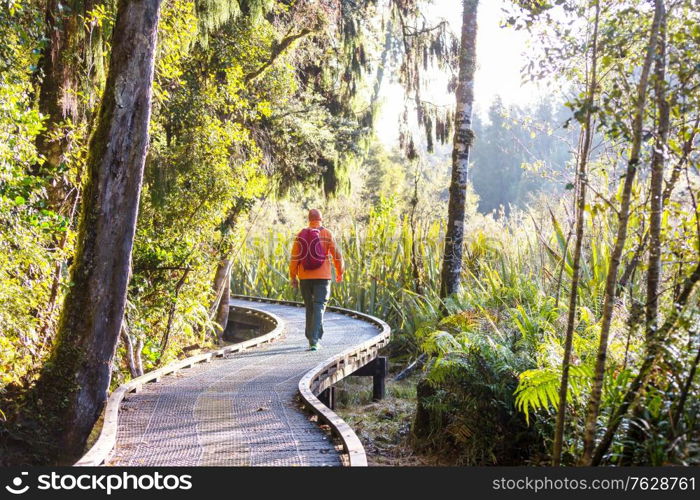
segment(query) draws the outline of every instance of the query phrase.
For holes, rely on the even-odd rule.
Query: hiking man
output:
[[[309,343],[309,349],[316,352],[320,347],[319,341],[323,335],[323,316],[327,302],[330,296],[331,268],[329,256],[332,258],[335,269],[335,282],[341,282],[344,270],[344,262],[341,254],[330,231],[322,226],[322,217],[319,210],[313,209],[308,212],[309,226],[300,231],[295,239],[292,250],[289,268],[291,287],[300,288],[306,311],[306,324],[305,333]]]

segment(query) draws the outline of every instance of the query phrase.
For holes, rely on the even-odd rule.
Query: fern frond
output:
[[[530,413],[541,409],[557,408],[559,404],[559,390],[561,382],[561,371],[549,368],[542,368],[523,371],[519,377],[520,381],[515,392],[515,403],[518,410],[525,414],[526,420],[529,425]],[[571,402],[580,396],[582,391],[592,379],[592,372],[590,368],[585,366],[571,366],[569,372],[569,380],[567,396],[567,401]]]
[[[444,355],[450,352],[459,350],[463,347],[453,335],[446,331],[438,330],[428,334],[426,340],[422,343],[422,348],[425,353],[431,356],[437,356]]]

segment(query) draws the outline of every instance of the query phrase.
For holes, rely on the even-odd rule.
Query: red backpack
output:
[[[300,231],[297,237],[301,247],[300,252],[301,262],[305,270],[311,270],[319,268],[327,258],[322,245],[320,237],[320,232],[322,228],[310,228],[308,227]]]

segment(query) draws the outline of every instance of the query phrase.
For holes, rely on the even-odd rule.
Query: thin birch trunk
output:
[[[552,457],[552,466],[560,466],[566,418],[570,363],[573,347],[573,337],[575,326],[582,247],[584,232],[584,225],[587,179],[587,167],[593,135],[592,126],[592,110],[595,100],[597,80],[598,32],[600,13],[599,1],[595,0],[595,13],[591,52],[591,71],[586,103],[586,118],[584,123],[582,149],[579,159],[577,213],[576,218],[576,227],[573,262],[573,272],[564,349],[564,356],[562,362],[562,374],[559,392],[559,404],[556,421]]]
[[[662,214],[664,203],[663,197],[664,183],[664,170],[669,128],[669,104],[666,98],[666,84],[665,80],[666,58],[666,19],[664,10],[660,24],[659,43],[654,65],[654,89],[658,118],[655,141],[651,163],[650,190],[650,209],[649,246],[647,273],[646,308],[645,315],[645,336],[647,342],[653,341],[658,325],[658,304],[660,275],[662,271],[661,256],[661,236]],[[627,432],[627,437],[621,458],[620,465],[631,465],[634,460],[634,444],[642,442],[645,436],[638,426],[631,425]],[[641,410],[637,406],[634,412],[634,418],[641,417]]]
[[[228,256],[220,259],[217,265],[213,286],[215,292],[215,296],[212,304],[210,308],[210,317],[214,318],[217,323],[222,329],[217,336],[221,343],[223,331],[227,326],[221,322],[228,322],[230,295],[230,278],[232,266],[232,257]]]
[[[662,270],[661,257],[661,231],[663,206],[664,172],[669,130],[669,104],[666,97],[666,83],[665,79],[666,61],[666,16],[663,2],[660,2],[662,10],[662,19],[660,23],[659,48],[655,64],[655,80],[654,85],[658,116],[658,125],[651,165],[650,194],[651,201],[650,226],[649,230],[650,240],[647,279],[646,326],[646,339],[653,337],[658,324],[658,305],[659,283]]]
[[[136,364],[134,360],[134,349],[133,342],[126,329],[125,323],[123,323],[120,335],[124,344],[126,348],[126,360],[132,379],[138,376],[136,372]]]
[[[143,360],[142,354],[144,345],[143,344],[143,339],[139,338],[136,344],[134,356],[136,364],[136,369],[139,376],[144,375]]]
[[[452,173],[449,191],[448,219],[442,268],[440,296],[444,298],[459,291],[462,265],[464,234],[464,224],[469,157],[474,135],[472,128],[472,112],[474,96],[474,79],[476,67],[476,45],[478,0],[463,0],[463,20],[459,61],[459,82],[456,95],[455,128],[452,162]]]
[[[614,306],[617,294],[617,277],[623,251],[627,236],[628,222],[630,210],[632,188],[640,158],[643,135],[644,118],[650,70],[655,54],[663,6],[661,0],[656,0],[654,15],[649,37],[649,41],[638,85],[634,119],[632,128],[633,138],[629,159],[626,170],[618,219],[618,226],[616,238],[611,257],[606,283],[601,324],[600,339],[596,361],[594,376],[586,417],[583,448],[582,465],[591,465],[601,401],[609,336]]]
[[[143,375],[143,371],[141,357],[142,341],[139,339],[134,346],[134,339],[130,333],[125,319],[123,322],[121,332],[121,337],[127,350],[126,359],[130,374],[134,378]]]

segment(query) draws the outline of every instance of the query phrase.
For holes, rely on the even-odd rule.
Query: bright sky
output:
[[[486,108],[492,102],[496,95],[500,95],[505,103],[531,103],[540,95],[532,84],[522,86],[520,71],[526,62],[523,54],[527,51],[528,33],[521,31],[516,31],[507,27],[500,27],[503,15],[501,10],[504,0],[486,0],[479,3],[477,42],[477,71],[475,79],[475,98],[480,108]],[[457,0],[437,0],[436,5],[445,6],[461,3]],[[452,28],[457,32],[461,27],[461,16],[453,15],[447,19],[458,20],[457,25]]]
[[[475,94],[476,112],[484,113],[496,96],[500,95],[504,103],[526,105],[535,101],[542,94],[534,84],[521,85],[520,70],[525,63],[524,53],[527,49],[528,36],[526,32],[519,32],[509,28],[501,27],[502,8],[506,0],[483,0],[479,3],[478,12],[477,52],[477,72],[475,78]],[[397,122],[403,103],[403,93],[399,84],[383,84],[382,95],[384,102],[377,124],[379,138],[388,146],[396,145],[398,137]],[[449,21],[454,33],[458,36],[461,30],[462,10],[462,0],[435,0],[428,14],[429,18],[444,18]],[[436,75],[434,87],[434,95],[430,96],[430,100],[439,104],[454,103],[454,96],[445,95],[445,75]]]

